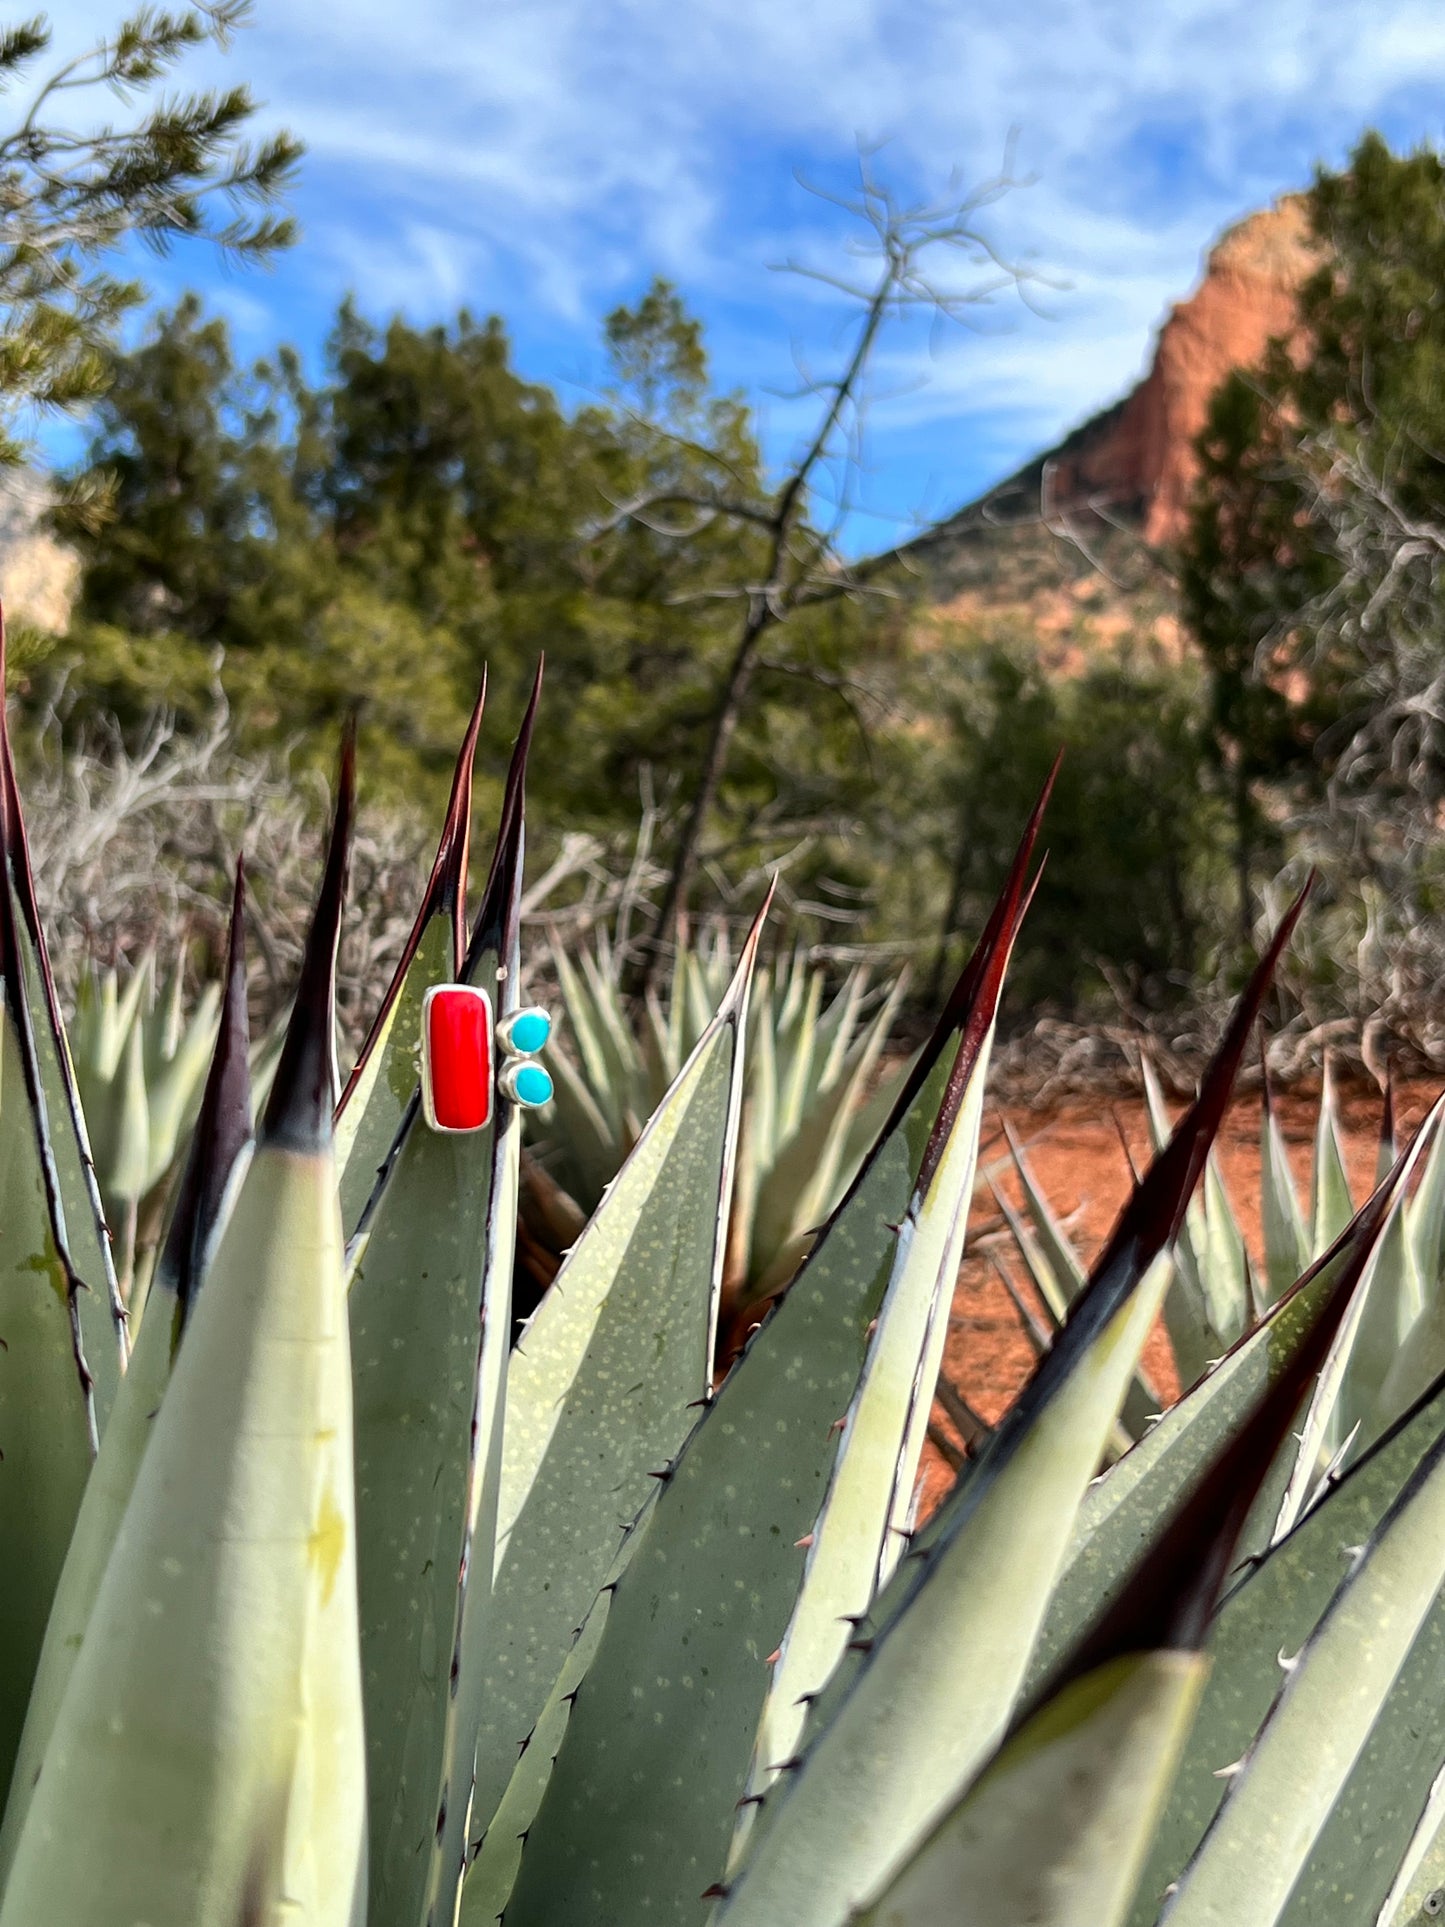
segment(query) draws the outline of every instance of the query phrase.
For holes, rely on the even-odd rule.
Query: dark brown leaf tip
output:
[[[515,945],[520,909],[520,889],[525,840],[525,786],[527,766],[541,692],[544,664],[540,659],[508,769],[494,851],[484,894],[460,974],[464,981],[469,980],[481,955],[489,950],[506,959]]]
[[[1308,1331],[1282,1371],[1258,1393],[1253,1405],[1201,1469],[1115,1600],[1101,1614],[1044,1688],[1045,1695],[1102,1663],[1129,1653],[1165,1648],[1199,1651],[1205,1643],[1213,1613],[1234,1564],[1238,1541],[1257,1496],[1338,1333],[1377,1246],[1399,1192],[1439,1117],[1438,1104],[1418,1128],[1410,1145],[1339,1237],[1270,1313],[1273,1319],[1342,1256],[1343,1261]]]
[[[336,804],[323,876],[302,961],[294,1007],[260,1129],[260,1143],[313,1153],[330,1144],[336,1087],[334,1028],[335,972],[348,865],[355,790],[355,720],[348,722],[342,745]]]
[[[203,1278],[233,1172],[252,1134],[244,921],[245,891],[243,860],[237,860],[219,1030],[192,1142],[178,1192],[175,1209],[156,1269],[155,1285],[175,1293],[185,1314]]]
[[[380,1039],[428,925],[436,915],[450,915],[453,926],[453,970],[459,972],[465,947],[465,899],[469,854],[474,762],[486,697],[487,681],[485,672],[464,738],[458,754],[445,819],[425,894],[400,958],[337,1105],[338,1115],[347,1105]]]

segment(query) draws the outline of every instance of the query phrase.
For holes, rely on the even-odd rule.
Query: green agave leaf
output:
[[[768,1801],[754,1847],[716,1917],[728,1927],[757,1927],[785,1919],[799,1927],[830,1927],[866,1898],[935,1826],[995,1747],[1008,1722],[1082,1496],[1102,1452],[1168,1278],[1167,1247],[1200,1176],[1276,960],[1302,909],[1303,897],[1289,913],[1241,1002],[1197,1101],[1129,1202],[1066,1326],[968,1478],[942,1508],[862,1626],[863,1657],[826,1716],[821,1701],[814,1734],[796,1769]]]
[[[330,1144],[330,1004],[351,803],[347,748],[333,841],[303,968],[302,987],[255,1156],[195,1312],[131,1494],[18,1841],[0,1915],[9,1925],[82,1920],[90,1927],[195,1927],[195,1923],[293,1918],[307,1927],[359,1927],[365,1906],[364,1757],[355,1589],[349,1374],[340,1225]],[[85,1852],[71,1851],[78,1814],[84,1816]]]
[[[1430,1794],[1377,1918],[1376,1927],[1414,1927],[1415,1923],[1439,1917],[1445,1910],[1445,1781],[1444,1772],[1433,1783]]]
[[[1284,1676],[1278,1655],[1298,1652],[1325,1612],[1358,1547],[1368,1539],[1435,1442],[1445,1435],[1445,1390],[1432,1395],[1341,1479],[1290,1535],[1238,1583],[1221,1608],[1209,1640],[1212,1671],[1169,1805],[1157,1831],[1130,1927],[1152,1927],[1167,1887],[1179,1876],[1223,1800],[1230,1780],[1224,1771],[1244,1757],[1278,1695]]]
[[[1011,1126],[1005,1121],[1004,1130],[1015,1171],[1037,1244],[1043,1253],[1054,1282],[1050,1301],[1065,1310],[1083,1289],[1087,1281],[1087,1273],[1064,1229],[1057,1219],[1034,1175],[1031,1165]]]
[[[849,1406],[823,1506],[811,1530],[797,1602],[773,1662],[729,1859],[736,1865],[750,1831],[756,1805],[797,1750],[807,1709],[844,1652],[854,1620],[863,1614],[901,1552],[964,1244],[977,1160],[991,1032],[970,1075],[928,1191],[917,1193],[900,1228],[892,1272],[856,1392]]]
[[[1208,1664],[1201,1654],[1221,1584],[1237,1556],[1238,1538],[1303,1393],[1350,1301],[1354,1284],[1342,1279],[1307,1334],[1232,1427],[1214,1433],[1209,1455],[1163,1517],[1141,1532],[1129,1572],[1044,1684],[1000,1751],[863,1918],[910,1927],[958,1919],[996,1927],[1119,1927],[1126,1915],[1204,1684]],[[1387,1194],[1404,1184],[1404,1164],[1391,1174]]]
[[[35,1118],[52,1236],[67,1277],[86,1378],[93,1455],[107,1422],[126,1357],[126,1315],[116,1281],[91,1151],[40,920],[20,798],[5,716],[5,648],[3,619],[0,615],[0,824],[8,881],[6,915],[12,927],[11,954],[19,961],[11,1002],[27,1012],[20,1022],[32,1114]]]
[[[1358,1326],[1345,1356],[1339,1384],[1336,1437],[1353,1440],[1349,1456],[1357,1457],[1408,1405],[1429,1380],[1412,1385],[1399,1405],[1386,1405],[1384,1391],[1394,1365],[1424,1309],[1424,1296],[1404,1206],[1392,1214],[1368,1281]],[[1393,1102],[1387,1096],[1385,1124],[1381,1137],[1381,1155],[1394,1151]],[[1439,1134],[1438,1127],[1429,1134],[1431,1148]]]
[[[547,1063],[554,1082],[553,1108],[566,1161],[565,1177],[577,1198],[594,1202],[600,1199],[617,1168],[619,1149],[617,1134],[603,1114],[584,1076],[575,1068],[564,1049],[554,1047],[547,1050]]]
[[[1086,1282],[1085,1269],[1037,1180],[1025,1152],[1006,1120],[1005,1134],[1031,1226],[1032,1236],[997,1189],[993,1192],[1031,1278],[1053,1317],[1061,1321]],[[1136,1371],[1124,1399],[1121,1415],[1122,1424],[1121,1449],[1143,1434],[1164,1407],[1165,1401],[1142,1364]]]
[[[339,1100],[336,1124],[336,1145],[343,1223],[351,1233],[359,1223],[418,1088],[422,1000],[431,986],[454,979],[461,965],[465,939],[465,903],[474,758],[486,697],[485,674],[457,760],[441,836],[421,907],[391,981]]]
[[[678,1924],[704,1916],[703,1887],[721,1871],[768,1683],[767,1659],[788,1626],[802,1578],[801,1542],[815,1522],[836,1453],[836,1422],[846,1414],[895,1259],[897,1231],[916,1193],[927,1196],[992,1024],[1004,963],[1024,903],[1024,878],[1038,823],[1036,812],[991,923],[934,1036],[898,1099],[893,1120],[787,1294],[762,1326],[681,1452],[613,1591],[593,1664],[575,1701],[553,1775],[528,1836],[507,1915],[509,1927],[537,1927],[564,1918],[580,1927],[649,1913]]]
[[[492,1818],[580,1623],[626,1542],[655,1476],[675,1455],[708,1393],[742,1079],[741,1038],[762,920],[760,915],[723,1003],[574,1247],[513,1352],[509,1367],[494,1592],[488,1624],[472,1825],[478,1841]]]
[[[842,986],[819,1016],[816,1029],[815,1050],[810,1079],[809,1097],[815,1097],[831,1090],[842,1075],[856,1036],[861,1008],[869,987],[869,974],[861,964],[849,971]],[[895,986],[888,999],[901,994]]]
[[[7,988],[6,1004],[0,1012],[0,1323],[6,1340],[0,1360],[0,1554],[7,1577],[0,1595],[0,1794],[8,1787],[53,1594],[90,1469],[90,1437],[83,1364],[77,1353],[66,1269],[55,1244],[22,1055]]]
[[[157,1068],[147,1065],[146,1074],[150,1116],[149,1168],[153,1185],[170,1169],[206,1074],[216,1042],[220,994],[218,985],[204,985],[188,1020],[181,1029],[173,1049]]]
[[[1349,1219],[1354,1209],[1345,1165],[1331,1063],[1327,1053],[1324,1064],[1320,1105],[1317,1122],[1311,1196],[1311,1234],[1313,1249],[1317,1252],[1325,1248]]]
[[[490,1596],[504,1401],[519,1148],[517,1113],[499,1102],[486,1129],[463,1135],[430,1132],[414,1095],[369,1213],[350,1294],[356,1452],[358,1559],[370,1812],[372,1923],[444,1923],[450,1927],[463,1865],[480,1687],[479,1627]],[[512,760],[491,874],[462,975],[495,995],[500,1016],[519,1001],[517,935],[524,840],[522,791],[538,692],[535,687]]]
[[[848,1918],[859,1927],[1117,1927],[1127,1911],[1152,1826],[1164,1800],[1202,1688],[1207,1664],[1197,1652],[1163,1651],[1131,1654],[1110,1662],[1069,1685],[1016,1734],[876,1901]]]
[[[1415,1193],[1406,1206],[1407,1236],[1426,1309],[1439,1294],[1442,1283],[1442,1250],[1445,1246],[1445,1133],[1438,1133]]]
[[[1205,1205],[1198,1198],[1191,1200],[1174,1245],[1175,1275],[1164,1304],[1164,1318],[1181,1384],[1187,1388],[1203,1376],[1213,1361],[1224,1353],[1238,1332],[1229,1334],[1230,1307],[1219,1304],[1207,1266],[1209,1239]],[[1152,1062],[1146,1055],[1140,1063],[1152,1143],[1157,1154],[1169,1138],[1168,1106]]]
[[[1288,1668],[1282,1691],[1230,1783],[1228,1794],[1163,1914],[1172,1927],[1262,1927],[1283,1920],[1302,1871],[1340,1804],[1350,1779],[1445,1580],[1445,1443],[1445,1437],[1433,1443],[1344,1577],[1320,1621]],[[1436,1669],[1444,1643],[1431,1655]],[[1332,1904],[1332,1925],[1343,1916]]]
[[[1053,1593],[1029,1670],[1029,1691],[1037,1687],[1090,1622],[1121,1595],[1143,1548],[1154,1543],[1165,1524],[1269,1390],[1297,1373],[1301,1356],[1318,1341],[1322,1318],[1337,1325],[1358,1288],[1403,1187],[1402,1178],[1374,1195],[1326,1255],[1272,1308],[1266,1319],[1160,1419],[1132,1450],[1093,1484],[1079,1507],[1069,1552]],[[1263,1479],[1260,1509],[1267,1544],[1294,1454],[1285,1453],[1281,1470]],[[1255,1535],[1246,1527],[1243,1543],[1248,1546]]]
[[[577,1634],[533,1728],[524,1741],[503,1798],[490,1821],[463,1885],[458,1927],[491,1927],[500,1920],[512,1894],[527,1838],[550,1781],[579,1692],[601,1643],[614,1591],[634,1547],[625,1543]],[[651,1493],[633,1526],[632,1541],[643,1527],[657,1498]]]
[[[753,1218],[748,1268],[752,1299],[766,1296],[786,1283],[801,1255],[802,1243],[831,1212],[853,1170],[845,1159],[850,1127],[877,1068],[907,980],[900,978],[870,1025],[843,1075],[812,1096],[809,1107],[777,1150],[774,1165],[759,1187]]]
[[[1271,1304],[1289,1290],[1310,1264],[1310,1235],[1305,1224],[1283,1135],[1274,1111],[1267,1069],[1262,1065],[1261,1096],[1261,1213],[1265,1260],[1266,1291]]]
[[[1345,1437],[1341,1409],[1348,1370],[1376,1295],[1382,1263],[1398,1253],[1402,1190],[1396,1182],[1390,1185],[1387,1214],[1377,1243],[1369,1255],[1360,1286],[1323,1363],[1315,1390],[1308,1404],[1292,1456],[1293,1462],[1272,1537],[1280,1539],[1295,1525],[1317,1493],[1336,1440],[1345,1438],[1345,1452],[1354,1441]],[[1415,1135],[1408,1157],[1395,1170],[1412,1174],[1439,1124],[1442,1107],[1438,1102]],[[1387,1274],[1384,1287],[1389,1291],[1392,1282]]]
[[[224,1017],[175,1211],[152,1283],[151,1317],[143,1326],[118,1392],[112,1418],[85,1489],[48,1618],[0,1834],[0,1891],[4,1884],[46,1750],[135,1481],[142,1455],[169,1378],[181,1331],[229,1209],[234,1183],[243,1169],[251,1132],[243,923],[244,873],[238,864],[231,919]]]
[[[815,971],[808,974],[804,991],[802,971],[794,969],[783,1016],[783,1064],[779,1084],[777,1130],[779,1144],[785,1144],[794,1137],[803,1123],[814,1058],[823,984],[822,973]]]

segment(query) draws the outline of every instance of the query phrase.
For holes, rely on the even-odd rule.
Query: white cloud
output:
[[[1033,253],[1070,285],[1042,296],[1050,321],[1020,313],[1009,330],[949,340],[932,356],[903,341],[880,368],[886,388],[930,378],[875,411],[879,438],[1011,417],[1018,455],[1118,392],[1138,371],[1165,304],[1187,292],[1213,232],[1260,200],[1305,180],[1316,156],[1338,159],[1360,129],[1412,89],[1417,103],[1445,79],[1445,15],[1437,0],[1039,0],[1012,7],[966,0],[415,0],[261,0],[230,62],[311,147],[304,203],[313,282],[355,287],[365,303],[435,313],[458,304],[503,305],[525,335],[528,315],[590,346],[597,311],[656,269],[672,274],[706,311],[722,365],[750,386],[787,378],[786,342],[796,335],[818,353],[822,320],[816,289],[767,277],[764,264],[788,254],[826,255],[840,232],[835,211],[788,188],[793,165],[839,180],[856,137],[889,139],[885,162],[908,189],[931,186],[955,164],[974,177],[995,166],[1011,125],[1020,128],[1019,163],[1039,180],[997,209],[993,228],[1011,254]],[[116,0],[70,0],[66,37],[110,24]],[[769,414],[781,434],[798,413],[778,403]]]

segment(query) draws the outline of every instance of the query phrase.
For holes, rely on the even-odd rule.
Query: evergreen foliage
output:
[[[1445,604],[1439,570],[1445,537],[1445,164],[1429,147],[1400,157],[1369,133],[1341,172],[1319,171],[1307,203],[1320,264],[1303,288],[1297,336],[1272,345],[1261,368],[1231,375],[1215,398],[1200,443],[1203,471],[1181,564],[1185,611],[1209,669],[1212,740],[1233,787],[1242,907],[1248,920],[1251,887],[1277,863],[1290,817],[1354,874],[1371,873],[1397,893],[1419,890],[1420,837],[1445,793],[1445,741],[1440,727]]]
[[[46,73],[39,70],[54,33],[43,14],[0,31],[0,91],[14,103],[0,142],[0,416],[9,427],[0,437],[0,462],[21,458],[24,443],[10,431],[22,406],[70,410],[96,399],[109,381],[108,352],[118,321],[143,298],[142,284],[114,272],[114,256],[134,238],[160,251],[179,239],[207,239],[235,258],[265,261],[296,238],[294,224],[280,207],[301,150],[292,136],[279,132],[254,145],[243,137],[257,106],[246,86],[168,97],[155,91],[190,51],[207,42],[224,47],[249,14],[248,0],[199,0],[170,10],[144,5],[106,38]],[[134,110],[118,122],[87,122],[83,104],[99,92]]]

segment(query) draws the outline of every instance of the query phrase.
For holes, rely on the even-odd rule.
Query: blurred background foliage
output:
[[[822,594],[779,611],[758,647],[690,889],[693,918],[751,909],[766,870],[781,873],[780,929],[833,958],[911,961],[915,991],[935,999],[994,890],[1021,821],[1061,743],[1067,752],[1050,821],[1048,864],[1014,970],[1016,1010],[1153,1019],[1233,981],[1256,928],[1294,873],[1320,865],[1328,936],[1294,997],[1316,1020],[1383,1007],[1430,1054],[1437,1022],[1418,1013],[1445,960],[1439,827],[1445,776],[1445,171],[1433,150],[1398,156],[1368,135],[1343,171],[1319,173],[1307,204],[1320,258],[1293,337],[1221,387],[1200,441],[1201,481],[1184,544],[1150,560],[1168,576],[1181,623],[1170,641],[1148,620],[1061,663],[1057,644],[1016,614],[941,613],[907,554],[857,566],[834,560],[827,501],[807,492],[786,538]],[[369,806],[401,825],[381,840],[399,852],[437,811],[484,665],[497,726],[484,732],[479,802],[494,807],[508,732],[543,653],[547,684],[532,766],[534,861],[553,917],[581,905],[656,902],[732,669],[748,598],[769,594],[769,517],[785,490],[765,469],[748,401],[714,385],[701,327],[674,286],[657,279],[600,322],[605,372],[594,394],[567,399],[517,371],[504,318],[467,313],[432,327],[340,306],[319,371],[285,347],[246,365],[223,319],[190,295],[123,334],[132,286],[107,281],[57,334],[53,352],[86,381],[39,378],[55,319],[5,293],[17,376],[0,399],[6,421],[23,400],[85,411],[85,454],[57,483],[52,525],[81,559],[69,629],[12,637],[12,684],[33,765],[65,751],[134,768],[148,740],[220,744],[231,791],[248,760],[265,795],[289,780],[313,808],[340,717],[359,703]],[[278,203],[299,150],[288,137],[258,158],[236,144],[252,105],[242,89],[210,120],[182,97],[167,108],[136,233],[205,232],[237,253],[266,253],[292,239]],[[242,9],[197,7],[167,41],[107,41],[96,77],[126,70],[142,92],[200,38],[228,36]],[[71,243],[70,278],[126,239],[123,220]],[[178,837],[188,853],[244,834],[236,816]],[[15,74],[44,55],[44,35],[0,48]],[[215,193],[252,207],[230,231],[205,213]]]

